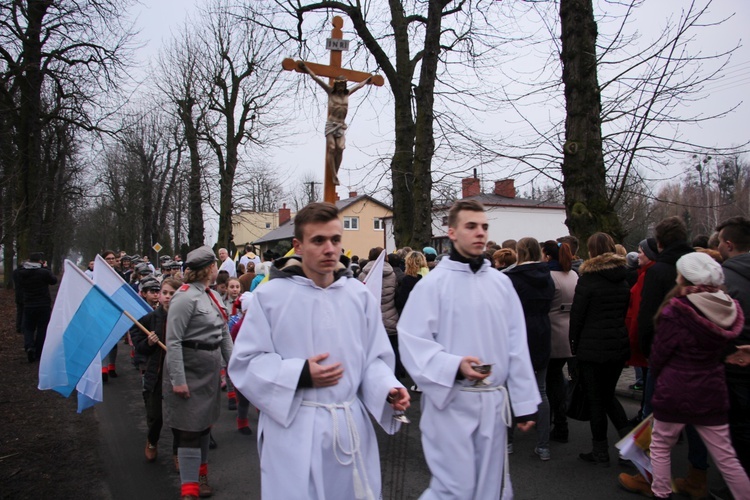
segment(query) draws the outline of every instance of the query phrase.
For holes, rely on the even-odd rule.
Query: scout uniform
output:
[[[232,351],[232,341],[226,326],[226,311],[219,296],[202,282],[193,282],[182,286],[172,298],[167,319],[165,373],[163,380],[164,418],[166,425],[181,431],[180,444],[178,450],[183,497],[197,497],[200,480],[200,497],[208,496],[212,493],[207,483],[207,452],[210,426],[219,418],[220,402],[219,377],[223,359],[228,361]],[[184,265],[195,271],[203,269],[215,263],[215,256],[209,247],[204,246],[189,253]],[[174,393],[173,387],[187,385],[189,390],[189,398]],[[206,453],[201,452],[202,445],[204,440]]]

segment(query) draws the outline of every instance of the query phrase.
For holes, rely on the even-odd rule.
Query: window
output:
[[[384,222],[382,218],[377,218],[377,217],[373,219],[373,229],[377,231],[385,230],[384,229]]]
[[[270,222],[266,222],[265,224],[265,228],[268,229],[272,228],[271,227],[271,223]]]
[[[442,219],[442,224],[443,226],[447,226],[448,224],[448,216],[443,216]]]
[[[347,230],[358,230],[359,228],[359,217],[349,216],[345,216],[343,221],[344,229]]]

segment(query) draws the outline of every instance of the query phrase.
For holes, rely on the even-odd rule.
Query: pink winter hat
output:
[[[724,283],[724,276],[722,268],[720,264],[707,254],[699,252],[694,252],[685,255],[678,260],[676,264],[677,270],[683,277],[695,285],[705,285],[718,287]]]

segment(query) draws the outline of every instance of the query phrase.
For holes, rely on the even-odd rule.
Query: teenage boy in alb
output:
[[[377,443],[368,411],[388,433],[394,433],[400,426],[393,418],[394,412],[409,407],[409,393],[394,376],[394,355],[382,323],[379,303],[363,284],[353,278],[341,258],[343,228],[335,206],[328,203],[313,203],[300,210],[295,218],[294,256],[276,261],[269,281],[253,293],[229,363],[229,374],[235,385],[261,412],[258,426],[262,497],[272,499],[304,498],[378,499],[381,494],[380,460]]]
[[[531,429],[541,400],[529,354],[522,306],[511,282],[503,273],[496,272],[484,257],[488,226],[483,206],[477,202],[461,200],[455,203],[449,212],[448,233],[452,246],[450,257],[444,259],[413,288],[398,324],[399,345],[403,364],[422,392],[422,415],[420,426],[425,457],[432,474],[431,483],[420,499],[493,499],[512,498],[506,449],[507,427],[511,424],[510,405],[515,413],[518,428],[524,431]],[[480,365],[491,365],[491,371],[480,371]]]

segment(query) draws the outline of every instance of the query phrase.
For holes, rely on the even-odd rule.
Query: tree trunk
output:
[[[230,250],[231,244],[233,239],[232,228],[232,212],[233,208],[232,193],[232,188],[238,160],[237,153],[237,146],[232,139],[227,141],[226,150],[226,157],[225,168],[220,170],[220,204],[219,223],[218,240],[217,245]]]
[[[27,258],[32,250],[31,246],[38,243],[38,237],[41,226],[43,206],[40,202],[40,188],[44,175],[40,159],[41,124],[40,120],[41,108],[41,92],[43,77],[41,66],[43,44],[41,37],[43,21],[52,0],[28,0],[28,24],[22,44],[23,73],[18,76],[20,95],[19,109],[18,160],[17,232],[17,252],[20,257]]]
[[[179,116],[185,128],[185,137],[190,155],[190,170],[188,188],[189,194],[188,243],[191,249],[198,248],[204,244],[205,234],[202,205],[203,203],[201,187],[201,170],[197,130],[193,121],[192,111],[196,101],[191,97],[177,101],[179,112]]]
[[[566,114],[564,154],[562,169],[567,219],[566,223],[571,233],[581,241],[581,249],[584,254],[588,237],[598,231],[606,232],[619,242],[623,237],[621,224],[616,213],[607,196],[606,177],[602,148],[601,121],[601,102],[597,74],[596,48],[597,26],[594,18],[592,0],[560,0],[560,6],[563,78],[566,103]]]
[[[413,193],[413,232],[410,245],[415,248],[423,248],[431,243],[432,235],[432,207],[431,198],[432,184],[431,165],[434,152],[434,93],[440,50],[442,15],[444,4],[443,0],[429,0],[424,48],[419,84],[416,90],[415,149],[413,168],[414,189]]]

